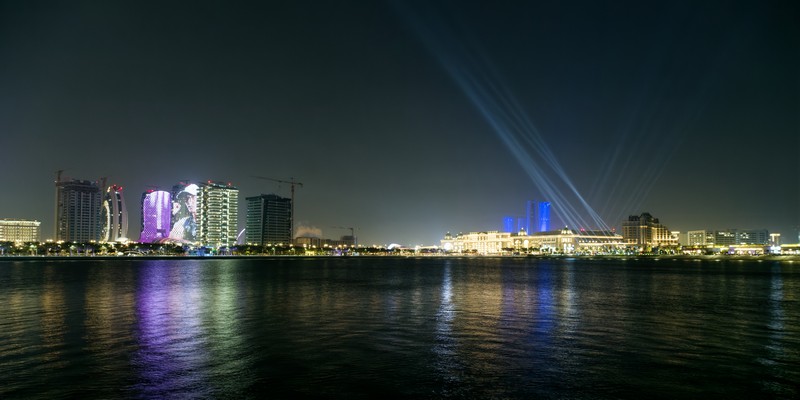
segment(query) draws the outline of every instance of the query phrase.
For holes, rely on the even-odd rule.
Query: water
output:
[[[347,398],[800,398],[800,264],[769,262],[535,260],[510,258],[276,258],[272,259],[0,261],[0,399],[15,398]]]

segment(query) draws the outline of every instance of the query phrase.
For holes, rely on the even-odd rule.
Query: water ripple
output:
[[[90,398],[363,398],[386,397],[427,398],[696,398],[790,398],[800,396],[800,269],[766,263],[687,263],[663,261],[656,266],[634,262],[560,262],[511,259],[362,259],[343,260],[313,259],[78,262],[0,262],[0,303],[5,305],[0,314],[0,398]]]

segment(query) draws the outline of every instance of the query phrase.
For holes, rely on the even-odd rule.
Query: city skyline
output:
[[[68,176],[123,185],[130,219],[129,236],[138,236],[141,194],[153,186],[167,191],[177,181],[228,181],[240,188],[240,211],[246,198],[271,193],[288,198],[289,185],[255,179],[258,175],[305,183],[296,193],[295,225],[320,230],[326,238],[348,233],[332,227],[353,227],[361,243],[437,244],[445,232],[492,230],[507,215],[524,215],[525,200],[553,202],[552,227],[566,219],[593,222],[591,211],[617,230],[627,216],[649,211],[673,230],[716,229],[766,229],[793,243],[800,227],[800,162],[798,140],[800,129],[800,37],[797,4],[774,2],[664,3],[603,5],[591,3],[550,4],[457,2],[387,2],[302,5],[265,3],[166,5],[133,3],[43,5],[34,1],[0,6],[0,86],[0,105],[3,193],[0,199],[0,218],[39,219],[44,237],[53,231],[54,172],[63,169]]]
[[[236,237],[246,238],[241,244],[291,243],[290,237],[307,239],[312,238],[323,239],[322,232],[303,226],[291,235],[291,199],[271,194],[264,194],[244,199],[246,203],[244,213],[238,213],[238,188],[229,183],[207,181],[195,183],[182,181],[172,187],[172,195],[168,192],[151,188],[142,193],[141,202],[142,217],[140,229],[134,228],[133,235],[122,235],[127,229],[127,213],[124,205],[125,201],[121,186],[107,183],[104,179],[93,181],[64,177],[59,170],[58,199],[56,214],[61,215],[61,207],[66,205],[61,198],[66,186],[92,187],[97,194],[105,194],[93,213],[98,224],[87,223],[85,228],[94,227],[99,235],[97,239],[80,240],[76,242],[97,241],[101,242],[128,241],[144,243],[182,243],[215,248],[230,246],[237,242]],[[535,202],[528,200],[525,206],[526,212],[535,214],[523,216],[504,216],[500,229],[488,228],[457,232],[458,235],[497,232],[514,235],[521,235],[554,232],[566,229],[577,232],[604,232],[608,234],[618,234],[625,232],[630,221],[648,220],[653,218],[647,211],[639,215],[629,215],[618,233],[615,225],[608,230],[562,226],[550,228],[550,202]],[[174,196],[180,205],[181,194],[187,191],[195,196],[201,191],[207,194],[196,201],[205,212],[199,212],[200,233],[196,240],[186,240],[184,226],[176,232],[174,225],[171,233],[166,227],[180,221],[180,215],[174,216],[178,220],[170,221],[169,212],[176,212],[169,199]],[[723,229],[691,228],[685,231],[677,231],[664,226],[661,235],[671,241],[691,243],[692,234],[714,234],[733,237],[743,232],[745,239],[753,232],[759,232],[759,243],[765,244],[781,236],[781,232],[770,232],[766,229],[733,227]],[[231,227],[227,225],[229,209],[234,220],[244,219],[246,223]],[[17,220],[23,224],[36,223],[36,231],[40,231],[39,220]],[[117,209],[110,215],[118,215],[119,220],[113,223],[108,211],[113,208]],[[39,241],[50,241],[46,233],[39,232]],[[793,244],[794,237],[790,236],[783,243]],[[354,228],[330,227],[334,229],[350,229],[352,239]],[[214,215],[210,220],[202,216],[210,212]],[[273,216],[265,219],[267,208]],[[443,236],[448,237],[455,232],[448,231]],[[211,220],[216,227],[209,231]],[[208,234],[214,236],[215,240],[209,240]],[[279,214],[281,223],[274,219]],[[219,223],[227,227],[220,230]],[[271,233],[265,234],[264,229],[269,229]],[[537,210],[531,211],[535,203]],[[217,194],[210,195],[209,189]],[[164,203],[155,208],[156,203]],[[138,239],[135,232],[140,232]],[[324,239],[335,239],[329,236]]]

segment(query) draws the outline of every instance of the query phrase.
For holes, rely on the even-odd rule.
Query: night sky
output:
[[[0,217],[42,220],[42,239],[52,238],[55,170],[63,169],[68,177],[95,180],[105,176],[123,187],[131,221],[130,238],[138,238],[141,193],[151,187],[165,189],[180,181],[224,181],[240,187],[240,228],[244,228],[244,197],[268,192],[288,196],[290,186],[253,178],[259,176],[303,182],[296,194],[296,223],[334,239],[350,231],[333,227],[354,227],[361,244],[437,245],[443,234],[501,229],[503,215],[523,215],[526,199],[549,200],[547,189],[580,197],[611,227],[620,227],[623,217],[647,211],[673,230],[714,229],[765,229],[782,234],[783,242],[797,242],[800,213],[800,10],[797,1],[641,2],[546,1],[538,2],[454,1],[450,2],[334,1],[227,2],[109,1],[59,2],[7,1],[0,2]],[[538,147],[515,148],[508,139],[533,140]],[[557,215],[563,204],[555,206],[554,226],[568,224]],[[508,124],[508,109],[525,125]],[[542,175],[553,178],[549,185],[534,177]],[[569,205],[578,212],[589,212],[580,204]]]

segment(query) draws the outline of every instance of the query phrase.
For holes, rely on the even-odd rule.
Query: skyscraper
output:
[[[87,242],[93,240],[100,240],[102,226],[100,209],[102,200],[102,194],[96,182],[72,179],[68,180],[61,180],[60,173],[56,182],[56,209],[55,236],[56,240],[79,242]]]
[[[201,245],[215,247],[231,246],[236,244],[237,238],[238,202],[238,189],[230,184],[226,184],[209,181],[200,185],[197,197],[197,228],[198,240]]]
[[[531,233],[535,231],[538,227],[535,219],[536,215],[536,204],[534,200],[526,200],[525,218],[526,224],[525,228],[526,232]]]
[[[101,222],[103,225],[101,236],[101,241],[113,242],[127,239],[128,227],[128,216],[122,191],[122,187],[117,185],[111,185],[106,190],[103,198]]]
[[[510,216],[504,216],[503,218],[503,222],[501,231],[504,232],[515,232],[514,217]]]
[[[246,198],[247,204],[247,213],[245,237],[247,243],[262,245],[270,243],[292,243],[292,204],[291,199],[280,197],[273,194],[263,195]]]
[[[150,190],[142,194],[142,228],[139,241],[145,243],[151,243],[161,241],[169,237],[171,226],[171,214],[172,208],[170,192]]]
[[[198,203],[199,185],[192,183],[181,182],[173,187],[171,194],[170,225],[170,229],[168,237],[170,242],[195,245],[199,243],[198,228]]]
[[[537,224],[537,232],[545,232],[550,231],[550,202],[543,201],[538,203],[538,211],[536,220]]]

